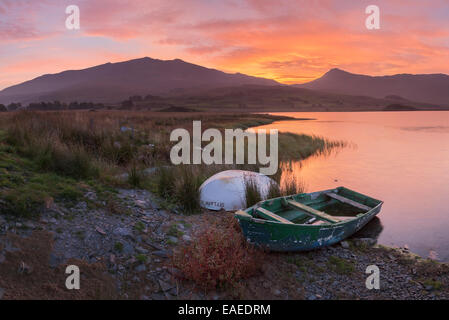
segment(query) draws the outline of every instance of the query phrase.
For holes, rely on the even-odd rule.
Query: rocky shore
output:
[[[213,219],[230,219],[232,214],[205,212],[201,214],[188,216],[162,208],[153,194],[144,190],[130,190],[118,189],[112,200],[99,199],[94,191],[86,193],[82,201],[73,206],[50,202],[38,219],[30,220],[0,216],[0,299],[14,299],[27,298],[42,299],[101,298],[110,299],[222,299],[226,298],[251,299],[449,299],[448,265],[415,256],[406,249],[390,248],[376,245],[374,240],[369,238],[350,239],[333,246],[305,253],[286,254],[268,253],[260,273],[242,281],[239,287],[205,291],[198,288],[193,282],[183,279],[179,270],[173,267],[171,257],[178,245],[195,241],[196,231]],[[83,265],[89,271],[82,272],[81,292],[67,293],[64,287],[64,266],[70,263]],[[378,266],[380,273],[380,289],[367,289],[365,283],[369,274],[365,272],[369,265]],[[98,279],[102,279],[100,291]]]

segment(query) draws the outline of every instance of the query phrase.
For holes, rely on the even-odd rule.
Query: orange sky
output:
[[[230,72],[238,72],[274,79],[284,83],[298,83],[310,81],[336,66],[351,72],[375,75],[402,73],[449,73],[449,0],[422,1],[418,0],[347,1],[343,0],[117,0],[1,0],[0,6],[0,89],[28,80],[40,75],[70,69],[78,69],[108,62],[115,62],[146,56],[162,59],[180,58],[186,61]],[[65,7],[72,4],[79,5],[81,16],[81,30],[70,31],[65,28]],[[367,30],[365,26],[365,7],[372,4],[379,5],[381,16],[381,30]]]

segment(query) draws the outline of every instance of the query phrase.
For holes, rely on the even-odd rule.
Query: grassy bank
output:
[[[174,143],[169,141],[170,132],[176,128],[184,128],[191,132],[193,120],[202,120],[202,129],[247,128],[271,123],[275,121],[292,119],[287,117],[261,114],[197,113],[128,112],[122,111],[65,111],[63,112],[19,112],[0,115],[0,169],[3,173],[0,182],[1,201],[5,202],[3,211],[19,215],[27,215],[51,201],[60,199],[74,201],[85,192],[85,186],[99,190],[111,187],[133,187],[150,189],[158,194],[169,205],[179,206],[185,212],[194,212],[199,209],[198,198],[198,186],[212,174],[227,169],[259,170],[257,165],[190,165],[170,167],[170,151]],[[345,145],[341,142],[332,142],[320,137],[282,133],[279,136],[279,153],[282,160],[293,160],[302,159]],[[143,170],[152,167],[164,167],[152,175],[145,174]],[[282,173],[280,169],[273,179],[279,181]],[[127,179],[119,179],[124,173]]]

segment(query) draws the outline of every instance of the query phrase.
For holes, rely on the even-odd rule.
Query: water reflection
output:
[[[384,205],[379,217],[382,222],[379,236],[379,243],[396,246],[408,245],[411,251],[427,257],[431,251],[437,252],[441,260],[449,262],[449,210],[446,204],[446,199],[449,192],[449,112],[392,112],[330,113],[280,113],[287,116],[302,117],[312,117],[318,120],[300,121],[283,121],[260,127],[266,129],[274,128],[282,132],[302,133],[321,136],[332,140],[347,141],[349,145],[300,161],[294,161],[282,164],[290,167],[289,175],[293,175],[306,186],[307,192],[344,186],[384,201]]]
[[[363,228],[350,237],[356,239],[365,238],[369,238],[377,240],[383,230],[383,226],[379,217],[375,217],[367,223]]]

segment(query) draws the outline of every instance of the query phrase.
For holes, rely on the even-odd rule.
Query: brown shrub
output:
[[[213,289],[219,287],[234,287],[238,280],[250,277],[254,275],[260,271],[264,257],[264,253],[247,243],[240,231],[238,223],[232,218],[220,223],[214,223],[197,232],[192,243],[182,245],[173,255],[173,265],[180,270],[185,278],[193,281],[199,286],[204,289]]]

